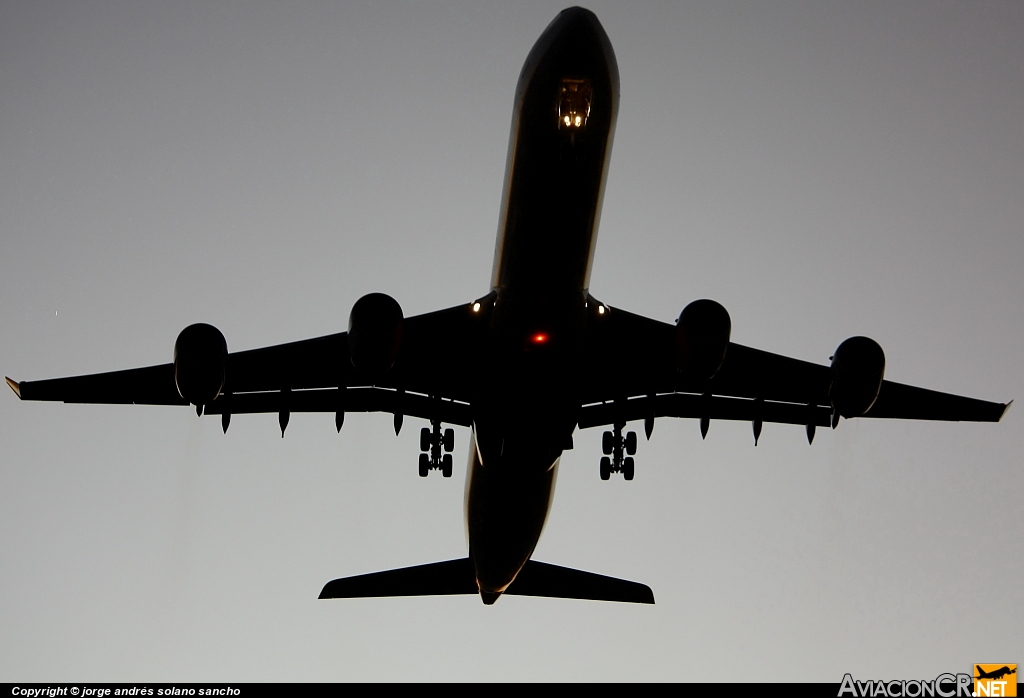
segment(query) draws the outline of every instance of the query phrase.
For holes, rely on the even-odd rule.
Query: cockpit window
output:
[[[561,82],[558,104],[558,124],[560,129],[582,129],[586,124],[591,110],[592,90],[589,80],[563,78]]]

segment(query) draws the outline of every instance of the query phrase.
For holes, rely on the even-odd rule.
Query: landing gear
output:
[[[613,431],[605,431],[602,436],[602,450],[605,455],[600,461],[600,475],[602,480],[608,480],[613,472],[621,472],[625,480],[632,480],[635,472],[635,461],[631,456],[636,455],[637,445],[637,437],[635,432],[629,432],[623,437],[621,429],[624,424],[616,424]]]
[[[627,432],[624,445],[626,452],[631,456],[636,455],[637,445],[637,439],[636,432]]]
[[[442,432],[440,422],[436,420],[431,420],[431,428],[422,428],[420,434],[420,448],[422,452],[419,457],[419,473],[420,477],[426,477],[430,470],[440,469],[443,477],[452,477],[453,461],[450,452],[454,450],[454,430],[450,428]],[[442,454],[442,450],[447,453]]]

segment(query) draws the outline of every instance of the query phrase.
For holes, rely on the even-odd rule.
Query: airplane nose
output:
[[[572,7],[564,10],[552,21],[545,33],[550,33],[556,36],[554,43],[564,43],[587,44],[602,43],[607,40],[603,27],[595,14],[590,10],[580,7]]]
[[[572,7],[564,10],[555,17],[538,39],[528,57],[520,77],[520,93],[536,75],[549,92],[547,82],[568,76],[589,77],[603,83],[609,93],[618,96],[618,71],[613,49],[606,33],[596,15],[583,7]]]
[[[563,24],[567,26],[572,24],[591,27],[600,25],[598,18],[593,12],[585,8],[578,6],[574,6],[565,9],[560,12],[553,21],[553,24]]]

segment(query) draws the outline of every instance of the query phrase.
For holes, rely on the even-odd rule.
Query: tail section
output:
[[[579,599],[650,604],[655,604],[653,592],[648,586],[640,583],[530,560],[526,564],[504,593],[512,595]]]
[[[320,594],[319,599],[336,598],[346,598],[474,594],[478,591],[472,562],[468,558],[458,559],[337,579],[326,584]]]
[[[474,594],[478,593],[473,564],[469,558],[458,559],[332,580],[325,585],[319,598],[348,598]],[[527,562],[516,578],[503,593],[511,595],[579,599],[654,604],[653,591],[644,584],[534,561]],[[492,604],[497,599],[498,593],[481,594],[485,604]]]

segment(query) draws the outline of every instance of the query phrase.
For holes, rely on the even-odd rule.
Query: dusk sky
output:
[[[339,436],[330,414],[295,414],[283,440],[274,415],[236,416],[225,436],[218,421],[184,408],[31,403],[0,395],[0,681],[751,680],[931,679],[982,662],[1024,662],[1023,409],[1012,407],[999,425],[848,420],[807,444],[803,428],[768,424],[755,449],[749,423],[713,422],[704,442],[696,421],[661,419],[638,451],[635,481],[598,479],[601,429],[579,431],[561,463],[552,509],[534,559],[648,583],[656,606],[515,597],[485,607],[477,596],[318,601],[321,586],[333,578],[465,556],[464,490],[469,431],[457,428],[454,477],[417,477],[419,420],[409,418],[397,438],[389,414],[350,414]],[[352,304],[369,291],[390,293],[409,316],[467,302],[488,292],[515,84],[528,50],[563,5],[548,3],[15,2],[0,0],[0,370],[20,381],[167,363],[179,330],[195,321],[215,324],[234,351],[344,331]],[[1024,397],[1024,3],[725,1],[700,3],[591,3],[618,55],[621,101],[591,282],[591,293],[607,304],[671,323],[694,298],[714,298],[730,311],[735,342],[823,364],[849,335],[870,335],[884,347],[890,380],[1001,402]]]

